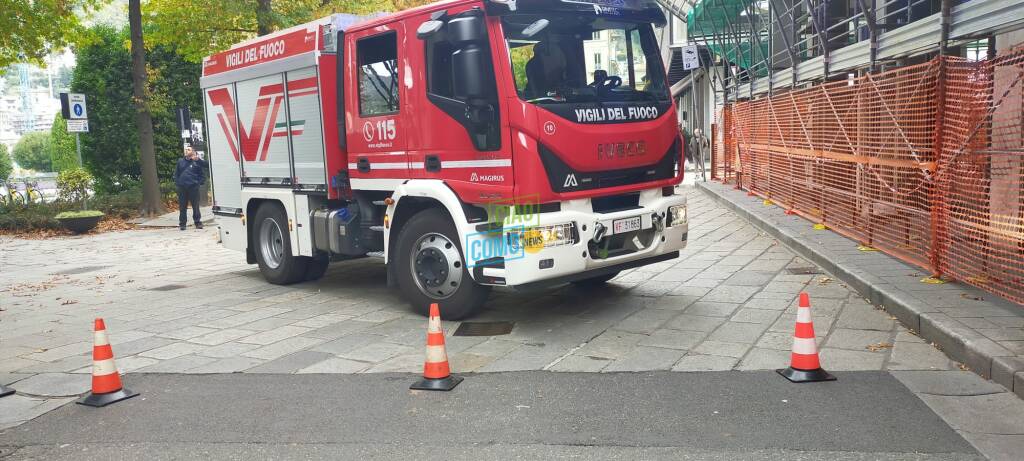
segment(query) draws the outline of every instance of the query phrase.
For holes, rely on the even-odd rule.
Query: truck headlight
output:
[[[687,224],[687,209],[686,205],[678,205],[669,207],[669,213],[670,219],[669,226],[673,227]]]

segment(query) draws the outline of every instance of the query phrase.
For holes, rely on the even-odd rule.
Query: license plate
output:
[[[642,226],[641,217],[637,216],[637,217],[628,218],[616,220],[613,221],[613,234],[617,234],[640,230]]]

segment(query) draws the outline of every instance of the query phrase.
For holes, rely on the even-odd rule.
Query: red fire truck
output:
[[[451,0],[388,15],[360,17],[339,14],[239,44],[204,60],[202,77],[215,212],[224,246],[242,251],[271,284],[286,284],[321,278],[330,262],[363,257],[381,258],[386,265],[389,286],[397,286],[414,307],[425,311],[431,302],[439,302],[445,318],[461,319],[483,304],[492,286],[532,289],[566,283],[601,284],[626,269],[673,259],[687,242],[686,199],[673,188],[682,181],[683,144],[653,28],[665,25],[665,14],[650,0]]]

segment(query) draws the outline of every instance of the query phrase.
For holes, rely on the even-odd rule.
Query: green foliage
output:
[[[80,203],[87,198],[94,182],[93,176],[84,169],[80,168],[74,168],[60,172],[57,178],[57,185],[59,193],[58,198],[65,202],[74,204]]]
[[[250,0],[149,0],[145,6],[147,24],[146,35],[147,43],[176,47],[185,58],[193,62],[200,62],[203,57],[226,49],[236,43],[255,37],[260,26],[257,19],[257,2]],[[272,0],[271,13],[266,16],[264,27],[270,30],[278,30],[307,22],[335,13],[367,14],[382,11],[395,11],[429,3],[434,0]]]
[[[106,215],[103,212],[94,210],[83,210],[81,211],[68,211],[62,212],[54,216],[54,219],[60,220],[61,219],[92,218],[90,217],[102,217]]]
[[[66,122],[60,114],[57,114],[52,125],[50,136],[51,136],[50,144],[51,150],[50,156],[53,170],[59,172],[79,167],[78,163],[74,137],[68,133]]]
[[[72,92],[89,94],[90,134],[81,137],[83,161],[87,170],[95,176],[97,191],[112,193],[126,190],[141,179],[139,145],[132,94],[131,77],[131,61],[127,30],[117,30],[108,26],[98,26],[90,30],[95,41],[77,49],[77,63],[72,82]],[[194,118],[202,118],[201,91],[199,87],[200,65],[185,61],[171,48],[157,46],[147,54],[149,79],[148,87],[154,131],[158,176],[170,179],[181,152],[181,142],[174,110],[180,106],[190,107]]]
[[[12,154],[15,161],[20,167],[31,170],[45,172],[51,170],[50,151],[50,137],[49,133],[43,132],[33,132],[24,134],[14,147]]]
[[[82,32],[79,13],[88,12],[95,9],[104,0],[0,0],[0,32],[0,69],[14,62],[27,61],[41,62],[43,57],[75,40]]]
[[[524,91],[527,84],[526,66],[529,60],[534,56],[533,45],[525,45],[510,49],[511,60],[516,88],[520,91]]]
[[[36,203],[25,206],[13,207],[6,209],[0,207],[0,230],[11,231],[24,231],[42,229],[58,229],[61,227],[59,222],[54,218],[55,214],[63,210],[65,205],[59,204],[48,204]]]
[[[8,151],[6,144],[0,144],[0,181],[6,181],[10,176],[13,171],[13,163]]]

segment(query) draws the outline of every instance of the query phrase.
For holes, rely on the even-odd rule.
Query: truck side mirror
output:
[[[422,40],[428,39],[429,38],[440,31],[444,26],[444,22],[437,20],[428,20],[421,24],[417,31],[417,37]]]
[[[475,44],[470,44],[456,50],[452,55],[452,71],[454,91],[456,98],[464,100],[479,99],[493,100],[498,95],[492,94],[494,89],[492,66],[489,53],[487,49]]]
[[[448,38],[456,47],[470,43],[487,41],[487,31],[484,16],[479,12],[470,11],[448,21]]]
[[[452,54],[452,63],[453,87],[456,98],[465,100],[480,99],[493,100],[497,99],[496,89],[493,83],[493,65],[490,58],[490,52],[487,46],[487,31],[484,16],[479,12],[471,12],[449,20],[447,26],[447,36],[455,50]]]

